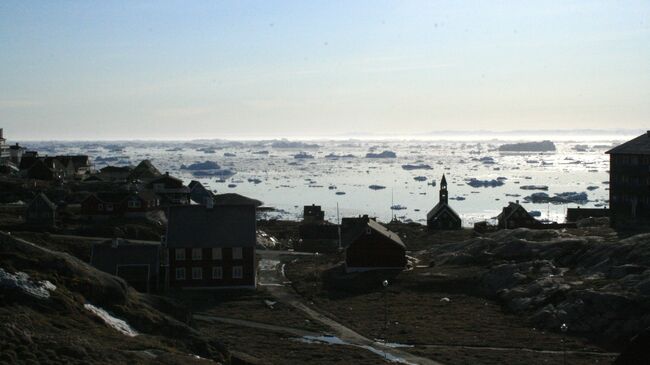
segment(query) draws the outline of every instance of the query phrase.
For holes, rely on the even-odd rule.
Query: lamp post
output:
[[[563,359],[563,364],[566,365],[566,333],[568,329],[568,327],[564,322],[560,327],[560,329],[563,335],[562,339]]]
[[[387,289],[389,284],[388,280],[383,280],[382,284],[383,288],[384,304],[384,329],[387,329],[388,324],[387,311]]]

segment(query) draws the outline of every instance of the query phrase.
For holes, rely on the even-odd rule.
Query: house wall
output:
[[[172,248],[169,249],[169,286],[172,288],[211,288],[245,286],[255,286],[256,278],[256,268],[255,247],[242,247],[242,259],[233,259],[231,247],[225,247],[221,249],[222,259],[217,259],[212,257],[212,248],[201,248],[202,256],[202,260],[192,260],[192,248],[183,248],[185,251],[185,260],[176,260],[176,249]],[[234,266],[241,266],[243,270],[243,274],[241,279],[236,279],[232,277],[232,270]],[[192,279],[192,268],[202,268],[202,279]],[[213,267],[222,267],[222,279],[216,279],[212,277],[213,271]],[[176,268],[185,268],[185,280],[180,280],[176,279]]]
[[[56,214],[55,210],[52,210],[46,203],[39,199],[31,203],[27,209],[25,214],[25,218],[28,224],[51,226],[55,225]]]
[[[364,268],[381,267],[405,267],[406,263],[405,249],[384,236],[373,231],[369,234],[363,234],[350,244],[346,250],[346,263],[347,267],[360,267]]]
[[[612,224],[619,225],[631,224],[638,221],[650,221],[650,156],[645,155],[610,154],[610,205]]]

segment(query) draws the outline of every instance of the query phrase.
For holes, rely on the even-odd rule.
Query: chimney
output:
[[[646,135],[649,137],[650,137],[650,130],[648,130]],[[0,138],[2,138],[2,129],[0,129]]]
[[[0,128],[0,139],[3,139],[3,128]]]

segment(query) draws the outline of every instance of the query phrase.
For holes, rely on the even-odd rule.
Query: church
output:
[[[444,174],[443,174],[440,185],[439,200],[438,204],[427,213],[427,224],[428,230],[452,230],[461,229],[461,219],[457,213],[448,205],[448,194],[446,178]]]

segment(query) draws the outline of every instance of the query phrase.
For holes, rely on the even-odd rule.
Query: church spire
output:
[[[446,179],[444,173],[443,174],[440,185],[440,203],[447,204],[448,204],[448,197],[447,184]]]

